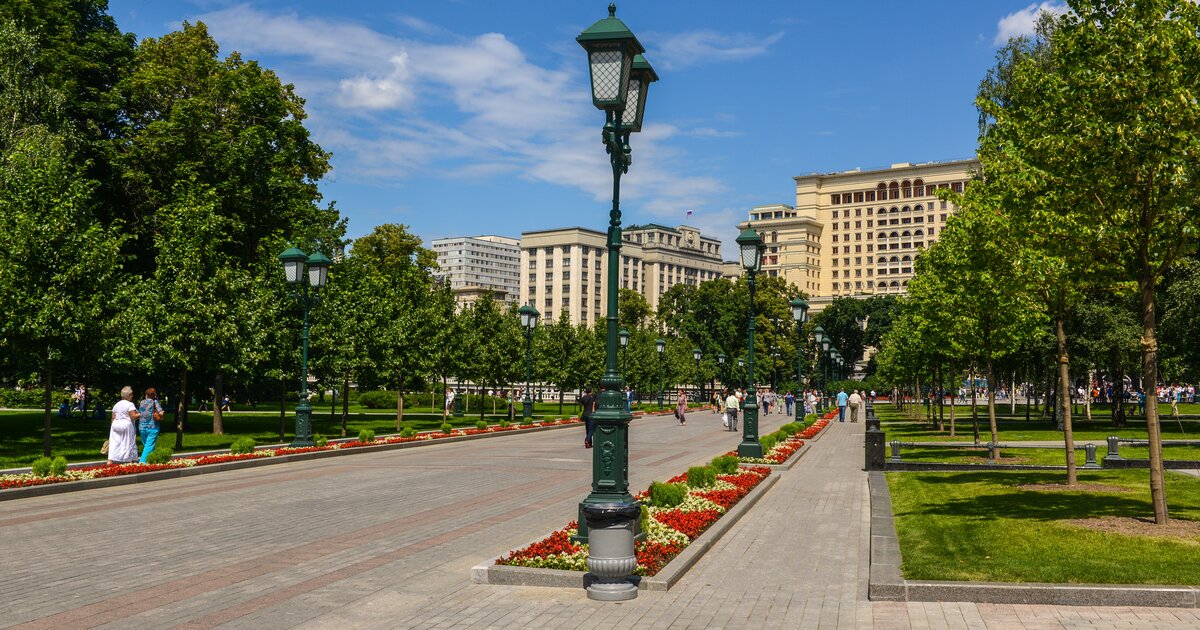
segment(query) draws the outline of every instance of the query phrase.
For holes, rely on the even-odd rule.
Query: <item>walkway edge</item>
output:
[[[1082,606],[1126,606],[1197,607],[1200,603],[1200,588],[1191,586],[1153,585],[1022,583],[931,581],[905,580],[900,570],[901,557],[887,481],[881,471],[867,473],[871,500],[871,538],[868,598],[874,601],[962,602],[1006,604],[1032,604]]]
[[[774,484],[778,482],[779,477],[776,472],[765,479],[670,562],[656,576],[635,578],[640,590],[653,591],[667,591],[685,575],[695,564]],[[592,576],[584,572],[490,564],[481,564],[471,568],[471,577],[473,582],[482,584],[568,588],[585,588]]]
[[[270,465],[342,456],[473,440],[516,436],[528,433],[580,427],[582,422],[570,422],[563,424],[535,427],[510,431],[449,437],[388,444],[273,456],[199,466],[175,468],[95,479],[62,482],[0,490],[0,501],[5,501],[38,496],[44,496],[100,488],[120,486]]]

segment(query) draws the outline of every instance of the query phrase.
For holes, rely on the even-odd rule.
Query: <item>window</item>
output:
[[[893,181],[888,186],[888,191],[890,199],[900,199],[900,192],[898,183]]]
[[[855,217],[860,217],[862,214],[862,209],[860,208],[856,209],[855,210]]]
[[[862,249],[862,246],[860,245],[856,245],[855,248],[855,253],[861,253]]]
[[[854,195],[854,202],[857,203],[862,203],[864,200],[864,193],[862,192],[855,192]]]
[[[869,228],[873,227],[873,220],[867,220],[867,224],[866,227]]]
[[[832,237],[832,242],[834,242],[834,243],[838,242],[838,235],[836,234],[835,233]]]
[[[876,201],[876,191],[865,191],[865,201],[870,202]]]
[[[831,197],[831,204],[833,205],[837,205],[841,203],[841,195],[839,194],[832,194]]]
[[[954,192],[959,193],[963,192],[963,182],[955,182],[951,184],[951,188]]]

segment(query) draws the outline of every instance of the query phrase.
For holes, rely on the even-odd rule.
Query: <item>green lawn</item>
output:
[[[1159,539],[1098,532],[1060,521],[1107,516],[1152,517],[1148,478],[1145,470],[1080,471],[1080,483],[1101,483],[1129,489],[1115,492],[1023,490],[1018,485],[1062,482],[1062,473],[1044,471],[919,473],[887,473],[906,578],[928,580],[1134,584],[1200,584],[1200,536],[1186,539]],[[1169,472],[1166,479],[1167,500],[1173,519],[1200,520],[1200,480]]]
[[[189,415],[190,425],[184,435],[182,452],[228,448],[236,438],[251,436],[260,444],[278,443],[279,415],[273,414],[226,412],[223,416],[225,435],[212,435],[212,413],[191,411]],[[27,466],[43,454],[43,412],[18,412],[0,412],[0,469]],[[101,460],[99,448],[108,435],[108,421],[83,421],[77,414],[71,419],[52,418],[52,454],[64,456],[70,462]],[[361,429],[373,429],[377,435],[396,433],[395,414],[386,412],[369,414],[350,413],[347,424],[347,436],[356,436]],[[331,420],[328,407],[323,410],[318,407],[313,414],[313,432],[330,438],[341,437],[340,415]],[[440,414],[419,414],[406,410],[404,423],[420,431],[437,429],[443,420]],[[550,419],[573,415],[571,405],[564,406],[564,412],[560,417],[557,403],[543,403],[535,406],[535,417]],[[160,442],[172,447],[175,442],[173,415],[169,414],[163,420]],[[450,423],[456,427],[473,427],[479,417],[478,412],[459,418],[450,417]],[[295,427],[294,415],[289,411],[285,420],[285,440],[290,440]],[[501,413],[496,415],[487,414],[485,418],[492,425],[507,417]],[[516,421],[522,420],[518,407]]]
[[[950,423],[947,417],[944,431],[938,431],[935,424],[906,419],[895,407],[888,405],[875,405],[876,412],[881,421],[881,427],[887,434],[887,441],[900,440],[906,442],[939,441],[970,441],[973,437],[972,424],[969,413],[956,418],[955,436],[950,436]],[[1001,443],[1019,441],[1061,441],[1064,435],[1058,431],[1054,422],[1047,420],[998,420],[999,436]],[[1103,440],[1112,435],[1133,439],[1148,439],[1145,422],[1129,421],[1125,428],[1116,428],[1107,420],[1088,423],[1072,418],[1073,435],[1076,440]],[[1200,422],[1183,420],[1182,425],[1168,416],[1163,416],[1160,423],[1164,439],[1189,439],[1200,440]],[[986,411],[981,410],[979,421],[981,441],[990,441],[990,432]]]
[[[939,447],[914,447],[901,449],[902,461],[961,463],[983,464],[987,462],[987,448]],[[1000,464],[1052,465],[1065,466],[1064,448],[1010,448],[1001,450]],[[1200,461],[1200,447],[1184,446],[1164,446],[1163,451],[1164,459]],[[1148,449],[1122,446],[1120,452],[1122,457],[1128,459],[1148,459]],[[1076,464],[1081,467],[1085,461],[1085,452],[1081,449],[1076,449]],[[1107,449],[1100,445],[1097,450],[1097,462],[1105,456]]]

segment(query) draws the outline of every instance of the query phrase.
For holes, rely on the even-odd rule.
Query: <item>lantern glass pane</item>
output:
[[[621,123],[622,127],[630,128],[636,125],[637,119],[637,113],[640,99],[641,85],[640,81],[636,80],[629,80],[624,111],[622,112]]]
[[[308,268],[308,284],[312,287],[319,287],[323,285],[321,277],[323,269],[320,267],[313,266]]]
[[[757,246],[753,245],[742,245],[740,248],[742,266],[749,271],[757,268]]]
[[[284,263],[286,281],[291,284],[295,284],[301,281],[303,262],[299,261],[289,261]]]
[[[629,64],[625,62],[625,55],[623,50],[615,48],[592,51],[589,56],[589,64],[591,68],[593,96],[594,100],[609,102],[618,100],[620,96],[622,85],[628,81]]]

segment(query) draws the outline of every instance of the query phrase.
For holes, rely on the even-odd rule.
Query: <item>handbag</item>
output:
[[[680,410],[676,409],[674,411],[674,417],[678,420],[680,416],[679,411]]]
[[[102,445],[100,452],[103,455],[107,455],[109,451],[109,441],[107,438]]]

